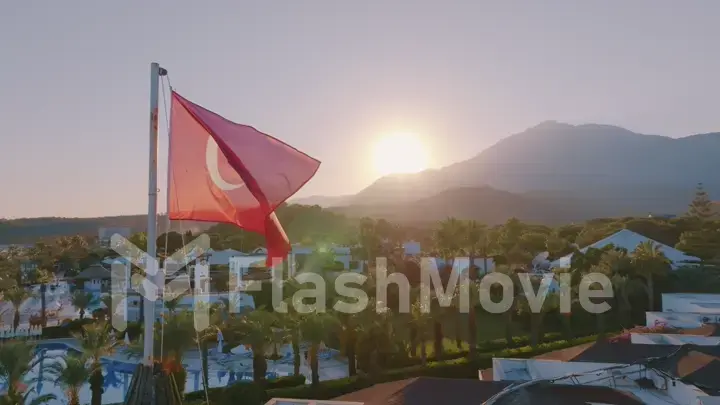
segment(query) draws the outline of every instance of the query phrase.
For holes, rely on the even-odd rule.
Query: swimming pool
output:
[[[104,391],[102,398],[102,404],[112,404],[124,402],[127,391],[138,363],[137,359],[121,359],[124,355],[117,355],[112,358],[103,359]],[[37,377],[41,376],[43,368],[65,356],[70,352],[79,352],[71,345],[60,342],[40,342],[38,345],[37,358],[40,362],[27,375],[25,381],[28,382]],[[252,381],[253,375],[251,370],[230,371],[210,368],[209,377],[209,388],[221,387],[241,381]],[[28,388],[35,388],[36,392],[30,395],[30,400],[39,394],[53,394],[58,398],[48,403],[52,405],[66,405],[66,397],[61,387],[50,381],[44,381]],[[185,388],[186,393],[203,390],[201,367],[194,367],[190,364],[186,364],[187,376]],[[80,403],[89,403],[91,398],[89,384],[85,384],[80,391]],[[285,375],[288,373],[273,373],[271,370],[269,378]],[[187,362],[199,364],[195,358]]]

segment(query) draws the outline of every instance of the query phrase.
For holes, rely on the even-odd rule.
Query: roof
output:
[[[635,344],[624,342],[600,342],[588,348],[571,360],[573,362],[594,362],[624,364],[629,364],[652,359],[647,366],[662,371],[687,383],[695,385],[710,394],[715,395],[720,392],[720,381],[717,377],[720,373],[720,346],[675,345],[645,344]]]
[[[582,405],[593,404],[626,405],[644,405],[645,403],[630,392],[617,390],[607,386],[573,385],[554,384],[547,382],[540,382],[526,386],[508,392],[494,401],[492,405]]]
[[[100,264],[94,264],[84,270],[72,279],[79,280],[102,279],[111,279],[111,272]]]
[[[579,250],[584,253],[590,248],[600,249],[611,244],[617,247],[623,248],[631,252],[635,250],[637,246],[644,242],[651,241],[660,247],[660,249],[671,262],[678,265],[688,262],[696,262],[701,260],[699,258],[687,255],[683,252],[674,248],[651,239],[627,229],[624,229],[601,240]],[[573,253],[569,254],[554,261],[550,265],[550,267],[569,267]]]
[[[479,405],[487,401],[512,384],[508,381],[486,381],[470,379],[458,379],[422,377],[378,384],[371,387],[335,398],[334,401],[342,401],[361,402],[365,405],[421,405],[458,404]],[[497,397],[496,405],[522,405],[526,404],[539,405],[586,405],[590,403],[600,403],[614,405],[643,405],[643,402],[630,393],[616,390],[610,387],[597,386],[538,383],[516,391],[509,391],[507,396]]]
[[[720,337],[720,324],[714,323],[710,324],[706,324],[698,328],[684,329],[680,330],[680,334],[701,336],[708,337]]]
[[[499,392],[510,384],[510,382],[482,381],[471,379],[455,379],[420,377],[378,384],[371,387],[337,397],[335,401],[343,401],[362,402],[366,405],[428,405],[469,403],[480,404]]]
[[[702,346],[684,345],[677,352],[666,358],[652,362],[649,366],[656,369],[661,370],[686,382],[694,385],[712,395],[716,395],[720,394],[720,380],[717,375],[720,375],[720,350],[702,351],[696,349]]]
[[[209,261],[209,265],[228,265],[231,257],[240,256],[247,256],[242,252],[231,249],[224,250],[209,250],[208,252],[210,256]]]

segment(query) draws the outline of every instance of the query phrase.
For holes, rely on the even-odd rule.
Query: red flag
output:
[[[172,92],[172,102],[168,197],[170,219],[231,223],[250,231],[261,233],[266,237],[269,264],[274,257],[285,258],[290,248],[287,237],[274,213],[276,208],[294,194],[313,177],[320,165],[319,161],[278,140],[251,127],[234,123]]]

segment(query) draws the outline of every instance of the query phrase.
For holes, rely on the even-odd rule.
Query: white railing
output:
[[[19,339],[40,339],[42,336],[42,326],[19,325],[17,329],[13,329],[11,326],[7,326],[0,328],[0,340]]]

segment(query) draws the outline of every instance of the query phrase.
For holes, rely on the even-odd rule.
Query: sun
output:
[[[428,168],[429,159],[427,149],[422,141],[415,135],[411,133],[395,133],[382,138],[374,145],[373,156],[373,165],[376,171],[381,175],[408,173],[416,173],[424,170]]]

